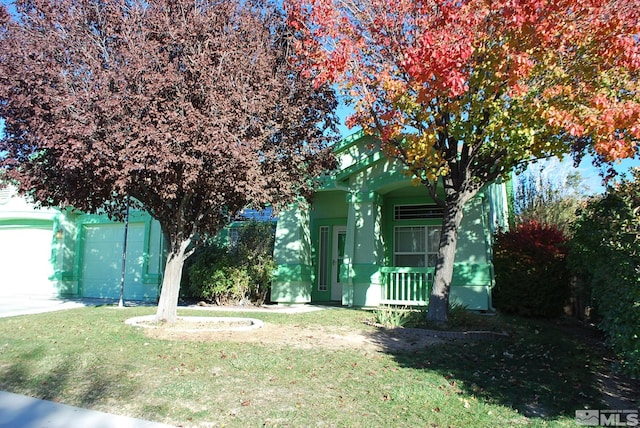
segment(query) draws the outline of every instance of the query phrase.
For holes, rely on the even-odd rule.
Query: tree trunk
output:
[[[186,251],[191,241],[192,240],[188,239],[171,247],[175,249],[170,252],[166,262],[156,317],[156,321],[164,321],[170,323],[175,323],[177,319],[177,307],[181,280],[184,263],[186,259]]]
[[[452,197],[447,197],[444,214],[433,284],[428,303],[427,320],[437,323],[446,323],[448,319],[449,300],[450,288],[452,280],[454,263],[458,237],[458,230],[463,217],[463,208],[465,203],[470,199],[470,195],[455,195]]]

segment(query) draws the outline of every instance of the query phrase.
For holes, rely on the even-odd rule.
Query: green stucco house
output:
[[[403,172],[399,163],[384,156],[377,141],[372,137],[359,133],[341,141],[334,149],[339,164],[337,172],[324,180],[323,185],[313,196],[311,203],[300,201],[278,216],[274,254],[278,267],[272,286],[271,301],[281,303],[334,302],[348,306],[374,307],[385,304],[422,305],[427,304],[433,273],[443,211],[435,204],[424,186],[415,187]],[[491,310],[491,292],[494,280],[491,258],[492,235],[497,227],[508,227],[509,205],[505,183],[494,183],[487,186],[466,206],[457,249],[451,298],[475,310]]]
[[[16,195],[10,187],[0,188],[0,295],[21,295],[37,297],[77,297],[119,299],[122,271],[124,224],[110,221],[106,216],[86,214],[72,211],[40,208],[36,209],[23,198]],[[135,211],[130,214],[127,244],[127,264],[125,276],[124,298],[128,300],[147,301],[157,301],[164,263],[164,252],[162,235],[159,223],[146,213]]]
[[[376,139],[358,133],[340,142],[334,149],[340,166],[335,173],[323,178],[323,184],[309,203],[300,201],[278,215],[274,255],[278,266],[272,285],[271,301],[284,304],[315,302],[368,307],[386,304],[421,305],[427,304],[442,214],[423,186],[413,186],[398,163],[385,157]],[[111,221],[105,216],[87,214],[70,210],[36,209],[8,188],[2,188],[0,194],[0,295],[24,295],[50,297],[78,297],[118,299],[120,290],[124,224]],[[493,284],[493,271],[491,261],[491,237],[497,227],[507,227],[509,212],[508,185],[493,182],[468,204],[459,235],[451,297],[475,310],[491,310],[491,291]],[[160,225],[147,212],[132,211],[129,223],[124,296],[126,300],[157,302],[165,259],[165,251]]]

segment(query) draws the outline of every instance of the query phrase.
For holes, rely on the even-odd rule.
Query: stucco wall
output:
[[[123,233],[112,234],[109,242],[87,241],[83,225],[92,224],[95,231],[104,225],[104,230],[123,229],[122,223],[114,223],[105,216],[81,214],[70,210],[38,209],[24,198],[0,193],[0,271],[5,272],[0,293],[25,294],[36,294],[44,296],[83,296],[83,271],[87,275],[84,259],[89,252],[102,261],[92,268],[91,274],[103,279],[108,288],[103,294],[94,297],[118,298],[121,273]],[[159,223],[143,212],[133,212],[132,217],[132,241],[137,240],[128,262],[128,270],[125,281],[125,299],[156,301],[164,264],[163,241]],[[12,256],[2,257],[3,251]]]
[[[274,249],[274,259],[277,266],[277,270],[272,281],[271,300],[275,302],[292,303],[303,303],[311,301],[311,273],[312,269],[309,209],[306,203],[301,201],[291,205],[289,209],[283,211],[279,214],[276,229]]]

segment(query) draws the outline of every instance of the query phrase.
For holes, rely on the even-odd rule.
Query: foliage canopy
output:
[[[496,238],[494,256],[494,263],[496,279],[496,286],[493,293],[493,302],[496,308],[506,313],[535,317],[553,318],[561,315],[569,297],[569,277],[566,263],[567,247],[567,239],[559,229],[552,225],[541,224],[535,221],[519,223],[514,230],[499,233]]]
[[[587,197],[586,188],[579,172],[570,172],[564,175],[548,163],[541,165],[531,165],[524,173],[517,175],[515,179],[514,202],[514,207],[517,223],[524,223],[534,221],[546,226],[557,227],[565,236],[569,237],[571,233],[571,225],[576,218],[576,212]]]
[[[574,234],[569,255],[569,265],[573,275],[577,277],[591,294],[591,303],[595,306],[599,320],[599,327],[605,332],[609,344],[618,355],[623,369],[636,376],[640,376],[640,169],[636,167],[633,171],[633,180],[625,179],[608,188],[605,195],[591,199],[582,211],[573,227]]]
[[[42,205],[69,205],[88,212],[103,211],[113,216],[120,215],[128,194],[161,223],[169,249],[158,317],[174,318],[182,267],[197,233],[214,234],[244,207],[272,204],[275,208],[311,191],[313,177],[333,164],[326,147],[333,139],[335,98],[328,85],[313,85],[290,66],[289,32],[282,14],[272,5],[256,1],[223,0],[201,1],[175,0],[17,0],[17,16],[12,17],[3,5],[0,9],[0,117],[5,118],[5,137],[0,143],[3,174]]]
[[[387,155],[402,162],[416,183],[426,185],[435,200],[446,206],[439,255],[428,317],[445,321],[456,242],[464,204],[486,184],[531,159],[573,153],[578,161],[587,152],[601,164],[636,155],[640,131],[640,46],[640,11],[635,0],[494,0],[290,0],[285,2],[291,26],[295,29],[297,62],[305,74],[313,77],[318,86],[335,81],[357,108],[349,123],[362,126],[366,132],[379,135]],[[439,197],[437,188],[444,188],[444,198]]]

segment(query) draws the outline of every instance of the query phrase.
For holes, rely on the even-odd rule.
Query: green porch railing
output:
[[[382,267],[380,271],[382,278],[382,293],[381,304],[407,305],[418,306],[427,305],[434,277],[435,268],[391,267]]]

